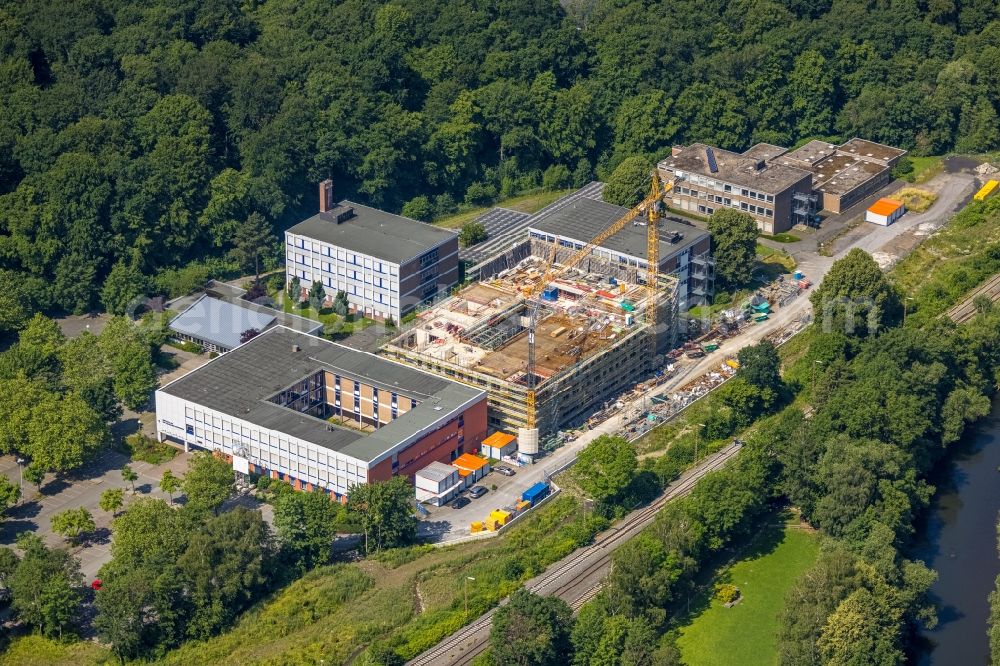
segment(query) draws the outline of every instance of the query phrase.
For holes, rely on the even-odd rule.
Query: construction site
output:
[[[638,382],[650,371],[654,357],[652,344],[672,345],[676,328],[677,279],[660,275],[655,317],[649,318],[649,290],[646,285],[622,282],[613,277],[549,264],[547,259],[533,255],[486,281],[475,283],[419,315],[417,325],[384,345],[381,353],[394,359],[487,390],[489,407],[488,426],[493,429],[519,433],[519,452],[534,454],[532,425],[543,439],[564,425],[582,421],[596,408]]]
[[[531,243],[530,254],[508,268],[469,286],[438,305],[419,314],[416,326],[396,337],[381,349],[385,356],[488,391],[488,427],[517,433],[518,455],[533,456],[539,452],[540,442],[563,426],[583,421],[606,401],[635,385],[657,366],[661,351],[675,345],[680,281],[659,271],[663,186],[654,173],[649,195],[633,208],[608,221],[588,242],[573,243],[571,256],[559,257],[560,243]],[[595,266],[589,261],[610,239],[634,222],[642,224],[646,239],[646,260],[623,280],[621,273],[609,271],[605,261]]]

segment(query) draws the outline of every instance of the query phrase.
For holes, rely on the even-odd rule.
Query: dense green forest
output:
[[[1000,311],[986,305],[974,320],[960,327],[940,318],[923,325],[902,325],[900,295],[867,254],[855,249],[837,263],[812,297],[818,321],[804,336],[802,350],[779,376],[776,351],[767,342],[741,350],[738,376],[708,399],[722,403],[712,416],[758,424],[746,434],[747,443],[734,463],[703,478],[689,495],[664,505],[649,528],[614,551],[612,569],[601,592],[581,609],[575,622],[562,601],[518,599],[494,616],[491,644],[495,664],[509,664],[509,653],[532,654],[531,664],[587,666],[674,666],[682,661],[675,642],[686,599],[704,583],[699,578],[732,548],[751,539],[775,506],[790,504],[820,533],[822,548],[817,561],[795,583],[785,599],[776,640],[779,665],[815,664],[896,666],[912,661],[916,632],[935,625],[938,612],[928,591],[937,575],[920,561],[907,558],[918,516],[927,509],[933,492],[932,473],[970,426],[988,413],[1000,373]],[[625,467],[597,441],[584,450],[574,470],[584,491],[603,505],[634,506],[618,500],[647,471],[666,481],[677,475],[668,455]],[[873,303],[873,311],[824,310],[819,303],[837,296]],[[717,418],[701,431],[722,438]],[[591,472],[595,456],[603,460],[599,475]]]
[[[233,241],[240,223],[256,211],[277,231],[315,208],[315,182],[332,176],[338,194],[424,218],[448,212],[459,202],[482,203],[542,185],[566,186],[605,176],[627,156],[660,156],[672,143],[702,140],[738,150],[757,140],[790,145],[806,137],[858,135],[904,147],[918,154],[989,150],[1000,145],[996,109],[1000,99],[1000,21],[994,0],[818,0],[726,0],[655,2],[588,0],[395,0],[391,3],[356,0],[193,0],[138,2],[127,0],[0,0],[0,293],[0,329],[14,329],[34,310],[84,311],[101,305],[101,288],[109,272],[142,288],[169,292],[178,269],[197,261],[188,278],[240,269]],[[167,278],[149,286],[141,276]]]

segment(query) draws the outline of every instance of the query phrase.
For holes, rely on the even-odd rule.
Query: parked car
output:
[[[460,509],[470,504],[470,500],[466,497],[461,496],[456,498],[449,503],[449,506],[454,509]]]
[[[515,471],[512,468],[499,466],[494,468],[496,472],[502,475],[509,477],[515,475]]]
[[[487,488],[483,486],[473,486],[469,491],[469,496],[474,499],[480,498],[488,492]]]

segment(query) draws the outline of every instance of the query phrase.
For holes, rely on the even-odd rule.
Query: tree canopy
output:
[[[876,333],[898,323],[902,317],[902,306],[899,294],[870,254],[855,247],[845,257],[835,262],[821,284],[810,297],[816,322],[825,331],[839,331],[848,335],[863,336]]]
[[[761,140],[791,146],[805,139],[860,136],[928,155],[956,150],[986,152],[1000,147],[995,76],[998,18],[990,1],[870,4],[861,1],[769,3],[763,8],[726,0],[672,2],[652,13],[640,2],[459,3],[442,0],[367,3],[272,0],[250,3],[214,2],[182,10],[166,1],[100,0],[59,12],[46,0],[6,1],[0,26],[0,108],[0,330],[16,330],[36,309],[86,311],[100,304],[119,313],[151,276],[161,289],[190,265],[203,276],[277,266],[281,255],[257,233],[268,226],[279,231],[316,210],[315,183],[332,177],[339,196],[425,220],[453,211],[458,201],[477,203],[541,187],[582,186],[594,175],[609,182],[608,196],[625,205],[645,183],[627,183],[622,168],[666,157],[672,145],[701,141],[739,151]]]
[[[709,218],[708,229],[711,237],[712,251],[715,261],[716,275],[720,288],[732,290],[743,288],[749,284],[756,260],[756,240],[758,233],[757,223],[749,214],[726,208],[714,212]]]
[[[571,608],[563,601],[553,597],[541,597],[522,588],[512,594],[508,603],[497,611],[493,619],[490,642],[495,663],[525,666],[555,666],[565,663],[564,658],[570,651],[570,634],[573,622]]]

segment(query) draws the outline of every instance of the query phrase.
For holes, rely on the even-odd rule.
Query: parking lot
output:
[[[169,500],[168,495],[159,490],[158,486],[164,472],[169,469],[179,476],[187,470],[187,456],[182,453],[169,462],[157,465],[136,461],[130,463],[127,455],[121,452],[109,450],[82,468],[59,478],[49,473],[39,491],[34,485],[24,481],[21,503],[7,511],[4,520],[0,525],[0,545],[13,546],[19,533],[27,531],[35,532],[50,546],[66,546],[66,540],[51,531],[50,522],[53,515],[70,508],[85,508],[94,516],[96,531],[72,550],[81,561],[81,568],[87,580],[93,579],[102,565],[110,559],[110,527],[112,516],[99,508],[100,494],[110,488],[125,488],[125,507],[136,497],[157,497]],[[18,465],[14,456],[0,456],[0,472],[17,484],[20,478]],[[136,493],[132,494],[131,485],[121,479],[121,468],[128,463],[139,476],[135,483]]]
[[[542,464],[517,467],[509,463],[505,462],[498,465],[513,469],[516,475],[508,477],[493,470],[475,484],[487,488],[488,492],[477,500],[469,497],[468,488],[459,495],[470,498],[470,503],[461,509],[454,509],[448,505],[438,507],[426,506],[429,514],[418,524],[418,535],[433,541],[449,540],[470,534],[470,523],[485,520],[492,510],[512,506],[520,499],[522,492],[542,478],[544,471]]]

